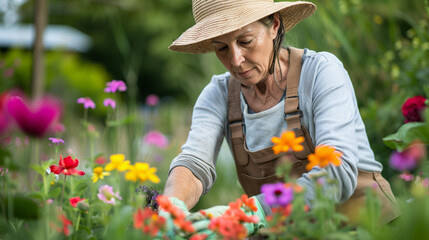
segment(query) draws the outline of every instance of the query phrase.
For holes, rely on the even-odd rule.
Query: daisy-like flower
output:
[[[133,213],[134,227],[134,228],[139,229],[140,229],[145,233],[149,234],[153,237],[156,236],[160,229],[161,229],[165,228],[166,222],[165,218],[161,216],[160,216],[155,212],[149,208],[140,209],[140,207],[134,215]]]
[[[68,156],[63,159],[61,155],[60,157],[59,164],[58,166],[54,165],[51,165],[50,168],[51,172],[56,173],[54,174],[74,175],[85,175],[85,172],[76,169],[77,165],[78,167],[79,161],[78,159],[72,159],[71,156]]]
[[[82,104],[83,104],[85,109],[90,108],[94,109],[96,105],[95,104],[89,97],[82,97],[77,99],[77,103]]]
[[[115,93],[117,91],[123,92],[127,90],[127,87],[124,81],[120,80],[112,80],[111,82],[107,82],[106,84],[106,88],[104,90],[105,92],[110,93]]]
[[[106,98],[105,100],[104,98],[103,105],[106,107],[110,106],[112,109],[115,109],[116,105],[116,103],[113,99],[109,98]]]
[[[304,141],[304,137],[300,136],[301,137],[295,137],[295,132],[291,131],[286,131],[281,134],[280,138],[278,137],[272,137],[271,141],[275,144],[272,148],[272,149],[275,154],[279,154],[281,152],[287,152],[291,150],[295,151],[296,152],[301,151],[305,148],[300,144]]]
[[[335,166],[340,166],[341,162],[342,153],[338,151],[334,148],[330,146],[326,145],[320,145],[315,148],[315,153],[310,154],[308,157],[309,162],[306,166],[306,168],[309,172],[314,166],[319,166],[323,168],[331,164]]]
[[[79,196],[75,197],[69,199],[70,203],[73,207],[77,207],[78,202],[85,200],[83,197],[81,200]]]
[[[116,200],[120,200],[122,199],[118,192],[116,193],[113,192],[113,187],[112,187],[108,185],[103,185],[99,187],[99,192],[97,195],[98,198],[104,202],[110,204],[114,205],[116,204]]]
[[[59,138],[49,138],[49,139],[53,144],[57,144],[57,147],[60,143],[64,144],[64,140],[63,140]]]
[[[156,170],[158,170],[154,167],[151,168],[149,164],[145,163],[138,162],[134,164],[136,165],[131,165],[129,166],[129,170],[126,174],[125,176],[126,180],[132,181],[135,182],[138,180],[141,182],[146,182],[144,181],[149,180],[154,183],[159,183],[160,181],[159,177],[155,174]]]
[[[110,156],[110,160],[111,162],[106,165],[105,168],[106,171],[111,171],[115,169],[121,172],[128,170],[130,165],[130,161],[129,160],[125,160],[125,156],[122,154],[114,154]]]
[[[93,174],[92,179],[94,183],[96,182],[100,179],[104,179],[104,176],[106,176],[110,175],[110,172],[103,172],[103,168],[101,167],[97,167],[93,169]]]
[[[261,193],[263,193],[265,202],[270,206],[274,207],[279,206],[285,206],[289,204],[293,199],[294,194],[293,192],[293,188],[291,187],[286,187],[284,183],[280,182],[276,183],[270,184],[266,184],[262,185],[261,189]]]

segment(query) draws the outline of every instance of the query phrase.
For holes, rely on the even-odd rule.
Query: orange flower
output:
[[[309,172],[314,166],[320,166],[322,169],[330,164],[333,164],[334,166],[338,166],[342,163],[341,162],[342,153],[336,150],[332,147],[327,145],[320,145],[315,149],[315,153],[309,155],[308,158],[309,162],[306,167],[306,168]]]
[[[245,194],[244,193],[241,197],[241,199],[244,205],[244,207],[246,210],[256,212],[257,210],[257,208],[255,204],[255,199],[253,198],[247,198],[249,197]]]
[[[145,208],[142,210],[143,209],[138,209],[136,213],[133,216],[134,224],[134,228],[139,229],[141,229],[144,233],[148,233],[152,236],[156,236],[156,235],[160,229],[164,228],[166,222],[165,218],[159,216],[159,215],[149,208]]]
[[[185,217],[186,217],[184,213],[176,206],[171,203],[167,196],[159,195],[156,199],[156,200],[159,205],[160,209],[169,213],[173,219],[174,224],[180,228],[182,230],[187,233],[191,233],[195,232],[195,230],[191,222],[186,220]]]
[[[279,137],[272,137],[271,141],[275,144],[272,148],[272,149],[275,154],[279,154],[281,152],[286,152],[290,150],[291,149],[296,152],[301,151],[303,150],[303,146],[300,144],[304,141],[304,137],[300,136],[301,137],[295,137],[295,132],[292,131],[282,132],[280,139]]]

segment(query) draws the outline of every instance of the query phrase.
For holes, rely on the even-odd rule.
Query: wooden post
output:
[[[47,0],[35,0],[34,15],[34,20],[35,36],[33,46],[32,76],[31,89],[33,98],[36,98],[42,95],[44,90],[44,80],[45,74],[44,57],[44,53],[43,36],[46,24],[47,18]]]

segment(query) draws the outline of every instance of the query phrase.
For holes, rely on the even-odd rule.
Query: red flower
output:
[[[72,198],[69,199],[70,203],[73,207],[77,207],[78,202],[85,200],[84,198],[82,199],[81,200],[79,196],[76,197]]]
[[[64,214],[60,214],[59,213],[58,218],[61,222],[62,223],[62,227],[59,226],[52,222],[50,224],[51,228],[54,228],[57,232],[61,233],[62,231],[66,237],[67,236],[71,233],[70,232],[69,226],[72,226],[72,222],[68,219],[67,218]]]
[[[134,228],[139,229],[141,229],[144,233],[148,233],[152,236],[156,236],[159,230],[165,227],[166,222],[165,218],[162,217],[149,208],[145,208],[142,210],[143,209],[138,209],[136,213],[133,216],[134,224]]]
[[[253,198],[247,198],[249,197],[245,194],[244,193],[241,197],[241,199],[243,203],[246,210],[256,212],[257,210],[257,206],[255,204],[255,199]]]
[[[192,236],[189,240],[204,240],[209,236],[206,234],[196,234]]]
[[[50,170],[56,174],[73,175],[77,175],[75,174],[81,175],[85,175],[85,172],[76,169],[77,165],[78,167],[79,161],[78,159],[73,160],[71,157],[71,156],[66,157],[63,159],[61,155],[60,157],[59,166],[53,165],[50,166]]]
[[[423,110],[426,106],[425,103],[426,99],[422,96],[414,96],[416,97],[408,98],[406,101],[403,105],[401,109],[404,117],[405,117],[405,123],[412,122],[422,122],[423,120],[421,114]]]

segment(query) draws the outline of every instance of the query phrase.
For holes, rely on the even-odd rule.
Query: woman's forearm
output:
[[[197,203],[203,191],[203,186],[200,180],[196,177],[193,174],[188,168],[182,166],[178,166],[171,171],[166,183],[164,191],[164,195],[170,197],[175,197],[183,201],[186,205],[188,209],[193,208]]]

